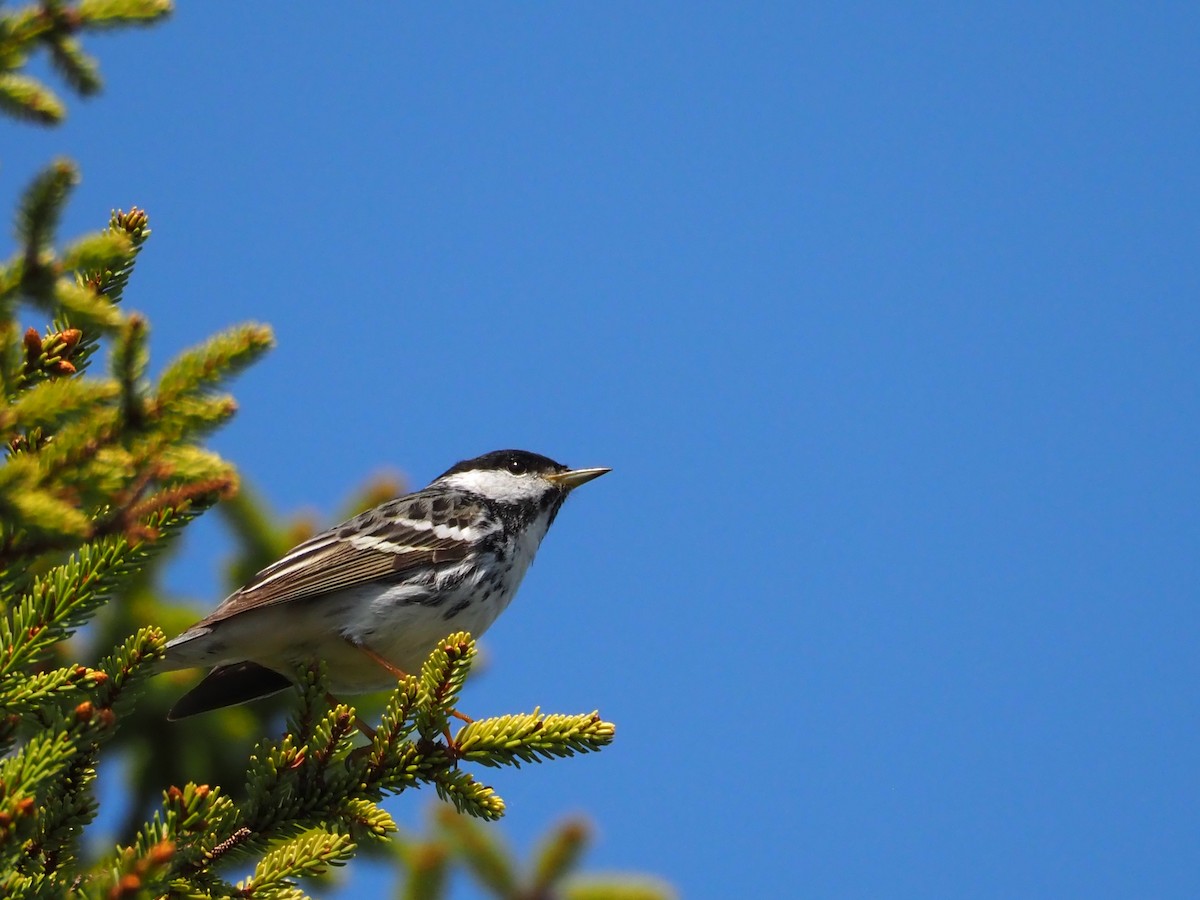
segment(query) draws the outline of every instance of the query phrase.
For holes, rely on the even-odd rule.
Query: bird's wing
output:
[[[227,598],[216,610],[191,630],[204,628],[246,611],[326,594],[376,580],[398,577],[413,569],[461,561],[475,551],[479,540],[492,529],[481,504],[460,496],[441,496],[423,491],[387,503],[305,541],[276,562],[256,574],[247,584]]]

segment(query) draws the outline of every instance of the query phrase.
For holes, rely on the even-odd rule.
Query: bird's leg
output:
[[[447,725],[443,732],[448,749],[457,761],[459,750],[457,743],[453,739],[449,725]],[[447,712],[452,716],[467,724],[472,724],[475,720],[455,709],[452,709]]]
[[[374,662],[386,670],[398,680],[402,680],[408,677],[409,674],[400,669],[375,651],[364,644],[353,641],[349,641],[353,646]]]
[[[349,643],[387,671],[399,680],[407,678],[408,674],[403,671],[375,651],[363,644],[348,639]],[[473,719],[453,708],[448,714],[468,724],[473,723]],[[444,732],[448,747],[455,748],[455,744],[450,733],[448,725]]]

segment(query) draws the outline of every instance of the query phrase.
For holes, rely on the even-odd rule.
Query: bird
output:
[[[542,541],[568,495],[579,486],[609,472],[609,468],[570,468],[534,452],[511,449],[491,452],[457,463],[421,490],[390,500],[302,542],[222,601],[212,613],[167,643],[159,672],[211,666],[205,678],[176,702],[167,715],[175,720],[271,695],[291,687],[297,667],[321,658],[326,662],[331,692],[343,695],[392,688],[405,673],[415,673],[438,642],[456,631],[483,634],[511,602]]]

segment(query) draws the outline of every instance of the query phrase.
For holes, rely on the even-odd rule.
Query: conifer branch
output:
[[[49,43],[50,58],[55,68],[75,92],[84,97],[98,93],[102,86],[98,65],[95,59],[83,51],[81,45],[74,39],[65,35],[57,35]]]
[[[0,108],[12,115],[45,125],[57,124],[65,118],[65,107],[49,88],[36,79],[18,72],[35,50],[44,47],[49,52],[52,64],[72,89],[81,96],[90,96],[100,91],[101,83],[97,63],[84,52],[74,36],[81,31],[94,31],[124,26],[149,24],[167,14],[172,7],[167,0],[83,0],[75,6],[43,0],[15,11],[0,13]]]
[[[434,783],[438,796],[445,801],[450,802],[459,813],[465,813],[484,820],[499,820],[505,813],[505,803],[490,786],[479,783],[471,773],[448,768],[435,772]]]
[[[82,331],[73,328],[53,329],[42,336],[33,328],[28,328],[24,335],[19,350],[9,337],[0,337],[9,353],[3,368],[4,398],[10,402],[20,402],[20,390],[32,388],[44,382],[75,374],[79,369],[76,358]],[[91,382],[86,389],[100,390],[100,383]],[[61,379],[63,384],[84,384],[76,380]],[[19,417],[10,416],[6,428],[15,421],[20,421]],[[15,325],[10,324],[9,333],[15,331]],[[104,402],[98,397],[97,403]]]
[[[273,337],[269,328],[256,323],[247,323],[213,337],[200,346],[184,352],[168,365],[161,376],[155,401],[159,407],[168,407],[182,398],[208,391],[227,380],[255,361],[267,350],[273,346]]]
[[[141,381],[148,363],[147,336],[147,326],[144,318],[138,315],[132,315],[124,322],[120,331],[114,338],[111,364],[112,374],[119,387],[119,401],[120,418],[123,428],[130,431],[140,430],[144,426],[145,415]]]
[[[348,835],[314,828],[280,844],[265,854],[257,865],[253,877],[238,884],[239,893],[247,897],[276,897],[281,889],[298,890],[292,879],[324,873],[330,865],[342,865],[354,855],[355,843]]]
[[[91,25],[97,29],[114,28],[126,25],[142,26],[151,24],[168,14],[173,9],[170,0],[82,0],[78,7],[78,14],[82,22]]]
[[[488,766],[510,765],[519,767],[522,762],[532,762],[599,750],[614,739],[614,726],[601,720],[597,712],[579,715],[543,715],[536,708],[533,713],[512,715],[477,721],[464,726],[455,737],[459,755],[465,761],[476,762]]]
[[[409,838],[396,854],[406,877],[403,897],[441,897],[441,893],[426,893],[434,878],[444,881],[450,869],[464,868],[485,895],[500,898],[527,897],[556,897],[595,900],[672,900],[676,895],[666,883],[645,876],[603,875],[581,876],[577,870],[591,838],[591,830],[585,820],[569,818],[547,831],[529,864],[521,866],[511,852],[491,829],[470,817],[458,815],[448,808],[442,807],[433,811],[431,832],[420,838]]]
[[[498,897],[513,897],[519,895],[520,881],[515,865],[500,843],[497,836],[485,829],[479,827],[470,819],[459,816],[451,816],[439,811],[437,818],[442,835],[456,851],[458,856],[482,885]]]
[[[122,575],[134,569],[159,547],[155,542],[129,542],[124,535],[110,535],[82,547],[65,562],[35,579],[31,588],[0,623],[0,679],[42,660],[51,648],[83,623],[115,590]],[[181,510],[165,509],[153,517],[153,527],[161,534],[178,530],[199,511],[189,507]]]
[[[17,237],[24,251],[26,289],[33,293],[31,283],[38,275],[45,261],[41,255],[50,251],[62,212],[71,190],[79,182],[79,173],[73,162],[60,158],[36,176],[23,195],[17,212],[16,225]]]
[[[122,260],[103,268],[81,268],[81,274],[94,281],[98,290],[114,304],[121,303],[124,290],[132,273],[138,254],[151,233],[146,212],[133,206],[128,213],[118,209],[112,213],[106,233],[118,235],[128,240],[130,249]]]
[[[57,379],[52,381],[42,381],[19,395],[15,403],[6,408],[0,406],[0,433],[9,433],[9,429],[18,423],[25,432],[34,429],[52,429],[59,424],[95,407],[109,403],[117,396],[116,385],[102,381],[88,381],[73,379]]]
[[[2,73],[0,77],[0,110],[14,117],[45,125],[56,124],[64,119],[66,111],[65,106],[55,93],[35,78],[17,73]]]
[[[210,885],[223,885],[219,872],[233,862],[258,855],[263,861],[253,877],[232,889],[256,892],[295,889],[291,880],[349,858],[359,840],[384,838],[395,832],[395,823],[376,803],[385,796],[427,783],[458,810],[486,820],[503,815],[503,800],[459,766],[468,758],[455,743],[446,743],[440,731],[422,731],[444,721],[475,656],[475,642],[465,632],[443,640],[426,661],[420,677],[410,675],[396,686],[368,745],[359,744],[355,710],[347,704],[330,702],[323,665],[299,671],[300,703],[286,734],[276,741],[260,742],[253,752],[247,777],[247,801],[238,807],[219,801],[217,793],[194,786],[167,791],[162,809],[131,846],[120,851],[117,862],[105,869],[109,878],[124,877],[155,847],[169,841],[174,853],[159,875],[164,883],[200,879]],[[498,766],[518,757],[529,760],[594,748],[592,734],[611,734],[612,727],[593,716],[534,716],[544,727],[525,727],[522,734],[493,727],[475,731],[506,736],[500,751],[476,737],[470,760]]]

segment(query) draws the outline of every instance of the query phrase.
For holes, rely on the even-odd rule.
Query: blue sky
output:
[[[113,206],[145,206],[155,229],[126,300],[151,318],[158,363],[202,335],[249,318],[273,324],[280,347],[236,385],[242,413],[214,442],[279,509],[331,512],[369,473],[392,467],[421,484],[461,457],[512,445],[616,471],[570,500],[515,603],[485,639],[492,665],[463,703],[476,716],[530,708],[601,712],[618,724],[617,744],[599,756],[493,775],[510,809],[505,833],[523,848],[558,814],[587,810],[602,834],[591,865],[658,872],[691,896],[1194,896],[1200,889],[1197,662],[1198,388],[1200,17],[1192,4],[762,4],[582,4],[423,8],[254,5],[186,2],[166,27],[91,40],[110,89],[52,132],[4,123],[0,208],[56,153],[77,157],[84,173],[63,234],[94,230]],[[181,589],[215,604],[224,543],[212,524],[199,528],[173,577]],[[396,813],[416,823],[428,798],[404,798]]]

